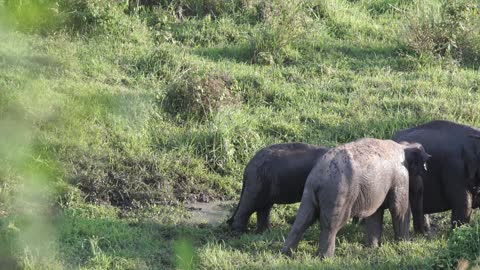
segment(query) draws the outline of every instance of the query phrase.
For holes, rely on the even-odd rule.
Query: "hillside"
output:
[[[232,235],[225,225],[215,226],[188,223],[191,213],[182,206],[186,202],[236,200],[240,197],[242,170],[255,152],[268,144],[293,141],[332,146],[363,137],[388,138],[397,130],[435,119],[445,119],[480,127],[480,9],[478,1],[462,1],[346,0],[273,1],[251,0],[152,0],[130,1],[72,0],[0,0],[0,224],[0,263],[25,269],[165,269],[177,267],[187,269],[257,269],[366,268],[371,269],[454,268],[460,258],[478,264],[480,219],[477,212],[473,224],[449,233],[449,212],[436,216],[438,227],[434,236],[415,236],[411,242],[395,243],[388,213],[383,247],[376,249],[362,248],[363,230],[350,223],[338,235],[336,258],[322,262],[313,256],[318,240],[318,224],[309,229],[294,258],[283,257],[278,252],[294,218],[297,205],[273,208],[273,230],[263,234]]]

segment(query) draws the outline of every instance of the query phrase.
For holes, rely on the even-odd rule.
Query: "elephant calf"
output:
[[[262,232],[270,226],[269,216],[273,204],[286,204],[300,202],[306,180],[317,159],[330,149],[302,143],[288,143],[286,144],[277,144],[268,146],[258,151],[245,168],[243,179],[243,185],[239,203],[233,215],[227,222],[233,230],[240,232],[244,232],[250,216],[257,211],[257,232]]]
[[[379,246],[383,223],[383,213],[385,208],[390,209],[396,239],[408,239],[410,214],[409,203],[409,191],[417,187],[421,177],[416,177],[426,170],[425,163],[429,157],[420,144],[399,144],[390,140],[382,140],[366,138],[339,146],[330,150],[319,159],[309,175],[306,182],[300,207],[295,221],[282,248],[282,253],[290,255],[292,249],[296,247],[303,234],[319,211],[321,229],[318,253],[321,257],[329,257],[334,255],[336,234],[352,215],[365,219],[366,241],[367,246]]]

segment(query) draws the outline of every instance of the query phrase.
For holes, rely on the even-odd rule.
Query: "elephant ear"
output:
[[[409,144],[405,149],[405,155],[410,173],[412,173],[416,175],[420,175],[422,172],[427,171],[427,168],[426,163],[431,156],[427,153],[425,151],[421,145],[417,143],[413,144]]]

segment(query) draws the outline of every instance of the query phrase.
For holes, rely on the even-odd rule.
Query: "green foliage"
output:
[[[331,34],[339,38],[352,38],[360,33],[365,36],[372,37],[380,36],[380,32],[376,22],[361,6],[355,5],[344,0],[340,1],[332,0],[327,0],[325,1],[312,1],[309,3],[311,16],[320,19],[325,22]],[[390,29],[384,29],[384,31],[390,31]]]
[[[183,18],[196,16],[201,17],[208,15],[215,17],[219,17],[223,15],[231,15],[242,10],[248,2],[244,0],[142,0],[140,1],[132,2],[130,6],[137,9],[142,7],[153,8],[151,7],[169,9],[175,12],[178,19],[182,20]]]
[[[429,2],[425,2],[418,3],[416,7],[409,16],[406,33],[406,43],[414,50],[419,53],[430,53],[442,56],[450,56],[459,61],[469,64],[478,64],[479,58],[478,52],[480,36],[478,29],[480,28],[480,10],[478,5],[475,1],[467,0],[459,1],[442,1],[441,5],[434,5]]]
[[[203,157],[209,168],[221,174],[226,174],[234,172],[239,173],[243,168],[239,168],[237,164],[241,163],[246,164],[251,156],[264,144],[256,130],[255,120],[247,118],[240,114],[230,111],[226,111],[216,115],[206,128],[191,134],[191,142],[195,149],[196,155]]]
[[[366,3],[366,7],[372,15],[381,15],[388,12],[392,12],[397,10],[409,2],[410,1],[400,0],[368,0],[370,1],[365,1]]]
[[[450,269],[463,267],[462,269],[468,268],[469,263],[471,268],[480,266],[480,219],[476,218],[470,225],[466,225],[456,228],[448,238],[446,249],[440,252],[434,266],[437,268],[446,268]],[[463,266],[459,265],[463,263]],[[466,263],[467,267],[465,267]]]
[[[246,26],[236,24],[232,18],[224,17],[216,20],[212,20],[212,17],[208,15],[200,19],[192,19],[187,23],[182,23],[175,26],[170,29],[161,31],[160,33],[165,33],[162,35],[172,35],[171,40],[173,42],[179,41],[183,44],[191,46],[203,46],[207,47],[209,46],[231,44],[245,41],[247,38],[245,31]],[[243,29],[244,33],[241,32]]]
[[[305,20],[307,19],[301,8],[301,2],[297,1],[288,1],[276,0],[274,1],[264,1],[260,2],[257,8],[261,23],[252,34],[250,41],[253,51],[253,61],[257,63],[266,64],[281,64],[288,62],[296,61],[300,54],[295,49],[295,43],[302,39],[305,32]]]
[[[188,69],[187,65],[183,63],[180,55],[174,51],[174,47],[163,46],[159,46],[154,49],[146,53],[138,58],[133,69],[134,73],[138,73],[147,76],[152,76],[161,81],[166,81],[170,82],[174,80],[180,76],[184,71]]]
[[[59,19],[59,7],[57,1],[53,0],[27,0],[23,1],[15,0],[6,0],[4,3],[4,7],[6,8],[8,17],[7,19],[19,29],[26,32],[35,32],[44,33],[58,29],[61,23]]]

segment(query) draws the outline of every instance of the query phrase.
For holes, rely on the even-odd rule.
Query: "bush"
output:
[[[480,265],[480,219],[477,217],[470,225],[466,225],[456,228],[450,236],[449,236],[446,249],[441,251],[435,262],[434,268],[440,268],[453,269],[459,267],[456,269],[467,269],[469,264]],[[463,267],[459,266],[463,263]]]
[[[246,164],[252,156],[254,152],[264,145],[264,143],[256,129],[256,125],[252,123],[253,120],[240,113],[225,112],[217,115],[209,124],[206,128],[192,133],[190,140],[194,148],[195,154],[205,160],[205,163],[210,170],[223,175],[232,174],[236,176],[240,175],[243,168],[241,164]]]
[[[185,71],[188,67],[185,65],[183,65],[181,59],[172,51],[170,47],[161,45],[153,50],[148,52],[140,57],[136,62],[132,71],[135,73],[139,73],[148,76],[153,76],[160,80],[167,82],[170,82],[177,78],[181,72]]]
[[[125,1],[81,0],[66,0],[61,2],[60,9],[64,15],[63,21],[66,29],[75,33],[108,35],[113,37],[117,40],[130,43],[147,43],[150,37],[150,33],[146,25],[142,22],[137,14],[130,15],[126,14],[127,8]]]
[[[252,34],[250,41],[253,51],[253,61],[257,63],[272,64],[282,64],[286,62],[292,61],[299,57],[299,53],[294,48],[295,43],[301,40],[306,31],[305,30],[306,15],[302,10],[300,1],[293,1],[275,0],[273,1],[263,1],[258,4],[257,9],[258,15],[261,22],[257,28]]]
[[[175,117],[179,117],[184,120],[190,118],[197,118],[204,121],[214,113],[226,107],[238,105],[241,101],[232,90],[234,89],[234,80],[225,74],[209,73],[200,72],[195,70],[189,70],[184,78],[180,78],[170,85],[163,101],[163,106],[168,113]]]
[[[413,13],[409,15],[405,37],[405,43],[417,53],[431,53],[435,55],[452,57],[457,60],[469,63],[474,63],[480,61],[480,32],[477,30],[480,29],[480,7],[472,0],[461,0],[457,1],[445,1],[439,6],[426,5],[425,3],[418,4]]]

